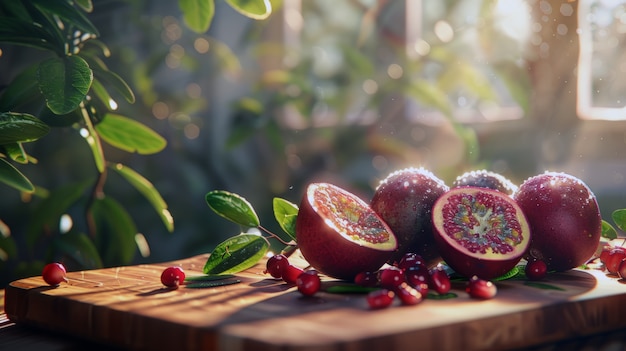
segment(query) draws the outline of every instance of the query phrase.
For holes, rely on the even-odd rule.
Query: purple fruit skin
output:
[[[533,258],[543,260],[547,264],[548,270],[563,271],[577,267],[585,263],[595,252],[599,244],[601,233],[601,214],[594,194],[580,179],[565,173],[548,172],[528,178],[513,196],[526,216],[531,229],[531,243],[528,255]]]
[[[385,178],[376,189],[370,204],[371,208],[384,220],[394,233],[398,241],[398,250],[391,258],[390,263],[399,261],[407,251],[421,255],[429,267],[436,265],[441,259],[434,240],[431,213],[435,201],[444,193],[449,190],[448,186],[431,172],[422,168],[406,168],[392,173]]]

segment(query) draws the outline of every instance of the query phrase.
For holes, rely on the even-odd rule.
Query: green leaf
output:
[[[8,112],[0,112],[0,145],[7,144],[12,144],[22,142],[29,142],[34,141],[42,137],[48,133],[50,129],[48,125],[47,125],[37,118],[29,114]]]
[[[204,274],[234,274],[250,268],[259,262],[265,255],[269,248],[269,243],[265,238],[259,235],[251,234],[241,234],[224,241],[215,247],[207,261],[203,269]]]
[[[54,40],[45,29],[31,22],[16,18],[0,17],[0,42],[31,47],[45,50],[54,51],[56,48]]]
[[[93,10],[93,5],[91,0],[75,0],[75,3],[79,6],[86,12],[92,12]]]
[[[14,239],[9,236],[4,236],[0,235],[0,267],[2,267],[2,262],[8,261],[9,259],[14,258],[17,254],[17,246]],[[4,224],[1,220],[0,223]]]
[[[34,192],[35,188],[28,178],[24,175],[12,165],[3,158],[0,158],[0,181],[20,191],[30,193]]]
[[[123,264],[130,264],[136,252],[136,247],[135,236],[137,232],[135,224],[126,210],[116,201],[112,198],[108,197],[96,198],[90,209],[96,224],[98,246],[103,254],[103,259],[108,265]]]
[[[432,292],[428,292],[427,296],[425,297],[428,299],[437,300],[441,300],[450,299],[458,297],[458,296],[456,293],[450,292],[444,294],[440,294]]]
[[[519,267],[517,266],[515,266],[508,272],[501,276],[491,279],[494,281],[499,281],[506,280],[517,277],[517,276],[521,275],[521,272]]]
[[[237,279],[229,279],[225,280],[211,281],[206,281],[194,282],[185,284],[186,289],[187,288],[212,288],[222,286],[237,284],[241,282],[241,280]]]
[[[360,286],[356,284],[342,284],[338,285],[333,285],[328,287],[323,290],[326,292],[336,294],[365,294],[381,289],[378,287],[368,287]]]
[[[200,282],[211,281],[222,280],[226,279],[233,278],[236,276],[232,274],[212,274],[210,275],[205,275],[189,276],[184,279],[185,282]]]
[[[174,228],[174,223],[173,218],[168,209],[167,203],[163,199],[157,189],[153,185],[153,184],[141,175],[132,169],[119,163],[118,163],[110,168],[116,171],[122,176],[149,201],[163,222],[169,232],[173,232]]]
[[[296,221],[298,213],[298,206],[284,199],[280,198],[273,198],[273,209],[274,215],[281,228],[294,240],[296,239],[295,226]]]
[[[91,239],[86,234],[77,232],[73,230],[72,231],[56,236],[54,240],[55,248],[64,254],[72,258],[80,264],[80,265],[86,269],[95,269],[103,267],[99,252]]]
[[[118,92],[122,95],[127,102],[131,103],[135,103],[135,96],[132,90],[128,84],[117,74],[107,69],[100,66],[94,66],[93,69],[95,77],[110,85]]]
[[[104,154],[100,140],[98,134],[91,121],[84,107],[81,107],[81,116],[86,124],[86,129],[81,129],[81,135],[87,142],[90,148],[98,172],[102,173],[105,168],[105,161]]]
[[[608,222],[604,220],[602,220],[601,232],[601,236],[610,240],[616,239],[618,237],[617,232],[613,226]]]
[[[73,6],[72,6],[71,2],[65,1],[35,0],[31,0],[38,9],[44,12],[57,16],[66,22],[65,25],[72,25],[84,32],[91,33],[99,37],[99,33],[97,29],[82,12]],[[83,0],[80,4],[84,4]]]
[[[93,73],[84,59],[77,56],[69,56],[62,58],[56,57],[48,59],[40,63],[37,73],[37,78],[39,86],[48,106],[52,112],[60,115],[69,113],[77,108],[86,96],[90,88],[93,78]]]
[[[179,0],[178,3],[183,15],[183,19],[188,28],[197,33],[204,33],[209,29],[215,13],[215,7],[214,0]]]
[[[98,79],[94,78],[92,84],[91,89],[95,95],[102,103],[106,105],[108,109],[113,110],[117,108],[117,102],[113,99],[111,97],[109,93],[106,89]]]
[[[141,123],[123,116],[109,113],[105,115],[102,121],[98,124],[95,127],[102,139],[109,144],[122,150],[129,152],[136,152],[140,154],[152,154],[157,153],[163,150],[167,143],[165,139],[148,127]]]
[[[34,105],[34,101],[35,101],[41,98],[41,94],[38,88],[36,73],[39,64],[35,64],[19,73],[3,91],[0,97],[0,111],[10,111],[21,105]]]
[[[14,161],[22,164],[26,164],[29,162],[29,158],[24,149],[21,143],[14,143],[12,144],[7,144],[1,145],[5,153]]]
[[[244,198],[236,194],[230,192],[219,190],[208,192],[205,198],[208,205],[214,212],[226,219],[243,226],[252,227],[258,227],[260,223],[259,219],[251,204]]]
[[[272,8],[271,4],[269,0],[226,0],[227,3],[237,11],[246,16],[250,18],[259,20],[268,18],[272,12]]]
[[[626,209],[617,209],[619,210],[615,210],[612,214],[612,218],[619,229],[623,231],[626,231]]]
[[[33,215],[28,224],[26,231],[26,241],[30,248],[42,232],[50,231],[56,232],[59,224],[60,217],[67,212],[74,203],[78,201],[92,181],[91,180],[78,183],[72,183],[51,191],[48,196],[42,201],[33,213]]]

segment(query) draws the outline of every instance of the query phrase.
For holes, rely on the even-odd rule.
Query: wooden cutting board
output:
[[[498,295],[494,299],[482,301],[471,299],[464,293],[462,282],[453,283],[453,291],[459,297],[445,300],[428,299],[416,306],[395,306],[381,310],[369,310],[364,295],[333,294],[324,292],[308,298],[301,296],[294,286],[270,278],[262,273],[262,264],[236,276],[241,283],[217,287],[196,289],[185,287],[173,290],[163,288],[159,277],[165,266],[181,265],[188,275],[199,275],[208,255],[201,256],[165,263],[112,268],[68,273],[69,283],[55,288],[47,286],[39,276],[15,281],[6,288],[5,310],[11,320],[135,350],[374,350],[490,350],[522,347],[626,327],[626,283],[597,270],[575,270],[553,274],[543,281],[544,289],[529,285],[519,279],[498,282]],[[336,283],[326,280],[325,285]]]

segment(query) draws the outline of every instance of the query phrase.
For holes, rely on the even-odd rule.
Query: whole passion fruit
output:
[[[548,270],[563,271],[580,266],[593,256],[599,244],[601,236],[601,214],[595,196],[585,183],[576,177],[565,173],[555,172],[546,172],[529,178],[521,184],[514,198],[526,215],[533,235],[528,254],[530,259],[543,260],[547,265]]]
[[[451,187],[472,186],[487,188],[497,190],[507,194],[511,195],[519,188],[511,180],[500,174],[492,171],[484,170],[472,170],[464,173],[456,178]]]
[[[301,253],[311,266],[320,272],[332,277],[352,281],[357,274],[361,272],[378,270],[391,256],[397,248],[397,241],[392,231],[386,224],[370,207],[367,203],[355,195],[343,189],[328,183],[312,183],[307,188],[300,205],[296,223],[296,239]]]
[[[423,168],[407,168],[390,173],[378,186],[370,202],[370,206],[387,224],[395,234],[398,242],[398,250],[391,258],[390,263],[397,262],[408,252],[419,254],[425,261],[428,266],[433,266],[441,260],[434,241],[431,217],[431,210],[436,200],[450,188],[431,172]]]
[[[439,198],[433,208],[432,214],[435,231],[435,238],[439,252],[444,260],[455,272],[468,278],[475,276],[487,280],[503,275],[515,267],[527,251],[531,238],[530,229],[522,210],[510,196],[495,190],[470,186],[451,189]]]

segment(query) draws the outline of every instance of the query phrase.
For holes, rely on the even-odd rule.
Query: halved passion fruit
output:
[[[445,262],[458,273],[468,278],[474,276],[488,280],[502,275],[513,269],[527,251],[530,241],[530,230],[526,219],[521,209],[511,197],[501,192],[485,188],[473,187],[461,187],[451,189],[439,198],[434,205],[432,213],[435,232],[435,240],[440,253]]]
[[[320,272],[335,278],[353,280],[356,275],[361,272],[378,270],[391,256],[397,248],[396,238],[389,227],[385,223],[362,199],[347,191],[329,183],[313,183],[308,186],[300,205],[296,223],[296,239],[301,253],[311,266]]]

